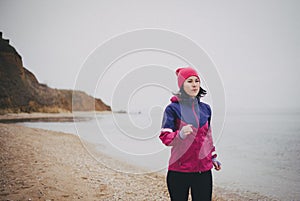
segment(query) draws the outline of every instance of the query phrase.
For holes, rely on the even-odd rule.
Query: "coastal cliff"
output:
[[[60,112],[83,111],[109,111],[112,109],[101,100],[88,95],[84,92],[80,91],[55,89],[51,88],[44,84],[39,83],[35,75],[23,66],[22,58],[15,48],[10,45],[8,40],[2,38],[2,32],[0,32],[0,114],[25,112],[29,113],[33,112],[56,113]]]

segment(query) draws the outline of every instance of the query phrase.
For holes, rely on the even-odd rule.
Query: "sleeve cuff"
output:
[[[217,158],[217,154],[214,150],[212,153],[212,159],[213,159]]]

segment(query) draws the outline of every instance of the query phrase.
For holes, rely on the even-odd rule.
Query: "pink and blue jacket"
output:
[[[166,108],[164,114],[161,132],[159,137],[164,144],[171,147],[171,157],[170,157],[168,170],[183,172],[202,172],[207,171],[213,168],[212,159],[216,158],[215,149],[212,138],[212,134],[210,125],[211,115],[211,110],[209,105],[202,102],[197,98],[189,98],[181,99],[176,96],[171,97],[171,103]],[[193,133],[184,138],[179,134],[182,127],[189,124],[192,124]]]

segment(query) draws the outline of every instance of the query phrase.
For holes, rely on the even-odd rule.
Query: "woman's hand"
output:
[[[190,124],[187,125],[182,127],[180,131],[180,136],[183,140],[184,139],[188,136],[186,135],[189,135],[193,133],[192,125]]]
[[[213,158],[212,161],[213,164],[216,171],[217,169],[217,171],[221,170],[221,163],[215,158]]]

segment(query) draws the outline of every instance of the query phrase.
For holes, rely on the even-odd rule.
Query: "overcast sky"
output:
[[[24,1],[10,0],[0,0],[0,30],[22,56],[24,66],[35,74],[38,80],[54,88],[74,89],[76,78],[87,58],[98,47],[106,41],[118,35],[135,30],[149,28],[168,30],[183,35],[196,43],[207,53],[214,63],[224,86],[227,108],[299,108],[300,98],[299,82],[300,68],[300,2],[296,0],[273,0],[181,1],[70,1],[51,1],[29,0]],[[158,63],[162,65],[168,65],[170,72],[184,63],[173,58],[171,63]],[[110,104],[112,100],[109,93],[95,94]],[[152,62],[148,59],[146,63],[140,62],[134,66],[149,65],[158,61]],[[174,89],[176,89],[175,73],[170,80],[174,81]],[[160,73],[155,72],[146,76],[155,76]],[[155,95],[149,91],[149,96]]]

